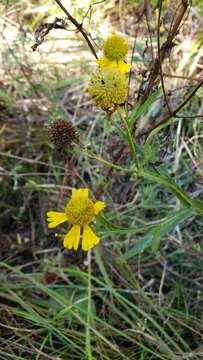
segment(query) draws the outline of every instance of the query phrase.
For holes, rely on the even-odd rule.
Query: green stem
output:
[[[109,167],[114,168],[121,171],[126,172],[132,172],[130,173],[134,172],[134,169],[125,168],[110,162],[89,151],[86,148],[85,151],[84,151],[87,156],[96,160],[105,165]]]
[[[88,263],[88,292],[87,296],[88,298],[87,313],[87,317],[86,334],[86,356],[87,360],[93,360],[91,349],[91,336],[90,332],[91,324],[91,250],[89,250],[88,253],[87,257]]]
[[[118,106],[117,111],[121,120],[124,125],[126,132],[127,141],[128,141],[130,148],[134,158],[135,163],[138,167],[139,162],[135,148],[134,143],[133,137],[132,136],[131,131],[125,116],[124,117],[121,110]]]

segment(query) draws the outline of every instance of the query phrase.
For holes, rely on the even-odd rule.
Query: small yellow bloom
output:
[[[112,61],[115,60],[117,60],[124,59],[127,54],[128,50],[128,44],[124,36],[123,36],[119,34],[113,33],[106,39],[103,46],[105,57]]]
[[[85,252],[92,248],[99,243],[100,239],[92,230],[88,224],[93,221],[96,215],[106,207],[105,203],[101,201],[97,201],[95,204],[89,197],[89,192],[87,188],[83,189],[73,189],[71,198],[67,205],[66,204],[65,212],[59,212],[51,211],[47,212],[47,219],[49,228],[53,228],[66,221],[70,222],[73,225],[69,231],[65,236],[63,245],[70,250],[72,249],[77,250],[79,245],[81,234],[82,229],[82,248]]]
[[[105,57],[101,57],[101,58],[97,60],[97,62],[100,68],[117,68],[120,72],[125,73],[129,72],[130,70],[131,65],[125,62],[125,60],[114,60],[112,61]]]
[[[104,110],[104,111],[112,109],[117,106],[125,103],[127,96],[128,87],[128,83],[125,75],[116,68],[111,68],[107,68],[99,69],[93,74],[89,82],[88,91],[93,100],[97,106]]]

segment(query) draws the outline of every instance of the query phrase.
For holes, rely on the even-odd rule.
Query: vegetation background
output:
[[[51,144],[47,135],[47,128],[54,119],[62,118],[70,121],[76,126],[82,143],[101,158],[127,167],[132,159],[121,135],[120,120],[117,113],[106,119],[106,114],[94,106],[87,92],[88,79],[96,67],[95,60],[82,36],[68,20],[54,0],[2,0],[0,6],[0,35],[1,49],[0,80],[0,186],[1,190],[0,209],[1,226],[0,251],[0,359],[33,359],[37,360],[60,359],[137,359],[141,360],[158,359],[203,359],[202,332],[203,328],[202,217],[181,209],[179,200],[169,191],[158,183],[116,170],[88,157],[77,145],[66,151],[59,151]],[[146,136],[138,135],[156,125],[168,110],[162,93],[155,87],[144,108],[136,107],[157,52],[157,1],[111,0],[107,1],[67,0],[63,4],[92,37],[99,50],[105,37],[114,30],[127,34],[130,43],[129,60],[133,65],[130,76],[129,107],[137,117],[138,131],[137,145],[144,148]],[[202,120],[203,106],[201,86],[181,112],[181,116],[172,119],[169,126],[154,134],[150,149],[145,148],[145,159],[149,167],[163,173],[167,172],[194,199],[201,200],[203,184]],[[183,102],[203,78],[203,0],[190,3],[173,43],[173,47],[163,63],[163,77],[169,103],[173,109]],[[87,259],[86,253],[63,250],[62,241],[66,228],[60,227],[61,233],[55,238],[54,232],[47,229],[46,212],[53,209],[61,211],[74,187],[89,187],[93,197],[104,199],[108,206],[96,227],[102,241]],[[160,32],[161,44],[165,41],[174,17],[184,0],[166,0],[162,5]],[[35,51],[31,50],[40,24],[53,22],[56,17],[65,19],[65,29],[52,29]],[[160,243],[157,253],[146,244],[151,244],[152,227]]]

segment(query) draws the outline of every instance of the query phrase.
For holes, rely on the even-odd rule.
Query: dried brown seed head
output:
[[[79,143],[79,138],[72,123],[61,119],[59,119],[52,122],[49,127],[48,130],[49,137],[51,141],[58,149],[67,148],[73,143]]]

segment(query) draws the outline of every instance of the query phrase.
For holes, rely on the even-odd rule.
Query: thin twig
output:
[[[197,79],[199,78],[188,77],[186,76],[182,76],[174,74],[164,73],[163,71],[163,76],[165,77],[176,78],[185,80],[194,81],[201,82],[202,80],[201,78]]]
[[[97,5],[101,4],[102,3],[107,1],[105,0],[100,0],[102,1],[98,1],[91,4],[83,17],[82,23],[82,25],[85,19],[86,17],[87,19],[88,14],[92,12],[94,6]]]
[[[133,59],[134,55],[137,42],[137,36],[139,29],[139,23],[138,26],[134,40],[133,49],[132,48],[131,59],[131,65],[128,81],[128,90],[127,101],[126,101],[128,105],[128,103],[130,92],[130,88],[131,80],[133,72],[132,71]]]
[[[161,83],[162,88],[165,101],[166,104],[168,109],[168,111],[171,115],[171,111],[169,103],[167,97],[165,89],[165,84],[164,84],[162,68],[161,54],[160,37],[160,32],[161,20],[162,4],[162,0],[159,0],[158,11],[158,17],[157,32],[157,36],[158,54],[158,60],[160,73]]]
[[[97,60],[98,57],[94,48],[94,47],[91,42],[87,34],[82,25],[83,24],[78,23],[78,22],[67,10],[60,1],[61,0],[55,0],[55,1],[58,5],[64,12],[67,16],[70,21],[74,24],[77,29],[82,35],[86,41],[92,53]]]
[[[185,119],[189,118],[193,119],[191,118],[203,118],[203,114],[199,115],[200,114],[188,116],[184,115],[177,115],[174,117],[184,119],[185,117]]]
[[[163,265],[163,270],[160,283],[159,290],[159,298],[158,296],[159,301],[159,305],[161,305],[164,295],[163,297],[163,288],[166,275],[167,266],[167,262],[168,261],[164,260]]]
[[[177,117],[181,116],[176,114],[192,99],[192,98],[198,90],[203,84],[203,79],[198,85],[185,100],[185,101],[176,108],[172,113],[168,113],[163,119],[156,124],[151,126],[151,127],[147,129],[147,131],[141,133],[141,135],[147,135],[152,131],[161,125],[165,123],[172,117]]]
[[[157,58],[156,58],[153,66],[150,72],[148,79],[148,84],[141,98],[141,103],[143,104],[147,99],[151,93],[152,90],[154,86],[157,82],[159,74],[159,70],[160,66],[159,63],[164,61],[164,60],[169,54],[174,45],[174,41],[175,37],[176,36],[179,29],[179,27],[185,14],[189,5],[187,0],[181,0],[181,3],[177,11],[173,20],[173,26],[172,24],[171,29],[169,32],[166,40],[161,47],[159,56],[161,61]]]
[[[153,32],[150,25],[149,16],[149,7],[151,12],[151,8],[150,1],[146,0],[144,0],[144,12],[146,20],[147,27],[149,35],[150,43],[150,51],[152,56],[153,62],[154,60],[154,52],[152,36]]]

